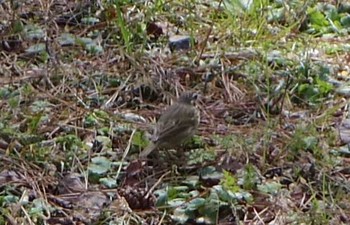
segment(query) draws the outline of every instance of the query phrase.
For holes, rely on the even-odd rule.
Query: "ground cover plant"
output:
[[[349,141],[349,128],[348,107],[350,62],[348,37],[350,30],[350,1],[253,0],[197,1],[68,1],[23,0],[19,1],[0,1],[0,207],[0,224],[243,224],[350,224]],[[147,161],[139,160],[138,155],[148,144],[153,125],[166,106],[185,90],[200,94],[197,105],[201,115],[199,129],[196,135],[178,148],[154,151]]]

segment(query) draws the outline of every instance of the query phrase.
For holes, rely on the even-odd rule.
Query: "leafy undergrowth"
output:
[[[233,1],[216,2],[196,1],[112,1],[108,3],[101,1],[5,1],[0,4],[1,31],[0,104],[0,225],[6,224],[350,224],[348,146],[350,122],[348,116],[349,45],[347,36],[350,30],[350,3],[343,1],[337,5],[323,1]],[[172,99],[184,91],[195,91],[201,94],[198,104],[202,116],[198,134],[177,150],[160,150],[151,155],[147,162],[138,160],[138,153],[147,146],[152,125]]]

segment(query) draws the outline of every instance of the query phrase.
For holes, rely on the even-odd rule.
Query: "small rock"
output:
[[[146,123],[146,119],[139,115],[132,113],[124,113],[126,114],[121,114],[122,117],[126,120],[132,122],[141,122]]]
[[[182,50],[187,50],[191,48],[191,38],[189,36],[181,35],[176,35],[169,38],[169,46],[171,50],[171,51]]]

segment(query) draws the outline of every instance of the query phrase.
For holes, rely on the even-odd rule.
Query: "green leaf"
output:
[[[172,217],[171,215],[171,217],[172,219],[180,224],[186,224],[186,223],[190,217],[187,213],[185,209],[178,207],[174,210]]]
[[[199,176],[188,176],[187,175],[186,180],[185,179],[182,183],[186,185],[190,188],[194,188],[193,189],[197,187],[199,183]]]
[[[46,50],[46,45],[43,43],[37,43],[39,44],[35,44],[31,46],[25,50],[26,52],[31,54],[35,54],[43,52],[47,51]]]
[[[45,37],[45,33],[42,28],[39,27],[35,25],[26,25],[23,30],[25,37],[32,40],[35,39],[41,39]]]
[[[94,41],[90,38],[82,37],[80,37],[76,39],[76,44],[84,46],[88,44],[94,43],[92,42]]]
[[[100,175],[104,174],[111,169],[111,164],[112,164],[110,160],[105,157],[96,157],[91,159],[91,163],[88,168],[90,172]]]
[[[318,78],[317,77],[316,82],[317,86],[320,91],[321,95],[324,96],[334,89],[332,84],[329,83],[325,81]]]
[[[39,216],[37,215],[42,215],[42,214],[45,210],[48,207],[46,207],[44,202],[40,199],[34,199],[33,202],[34,207],[31,207],[29,213],[29,214]]]
[[[102,147],[101,150],[103,152],[113,151],[112,150],[112,142],[111,138],[106,136],[105,136],[100,135],[96,136],[96,141],[98,141]]]
[[[342,17],[340,20],[342,26],[346,28],[350,27],[350,15],[345,15],[347,16]]]
[[[6,99],[10,96],[11,92],[10,88],[5,86],[1,87],[0,88],[0,99]]]
[[[306,149],[315,149],[316,145],[317,147],[318,142],[318,138],[313,136],[307,136],[309,137],[305,137],[303,140]]]
[[[270,194],[274,194],[274,195],[278,193],[282,186],[280,183],[274,182],[270,182],[265,184],[259,185],[257,186],[259,191],[260,191],[264,193]]]
[[[169,206],[174,208],[178,207],[182,205],[186,202],[185,199],[181,198],[178,198],[170,200],[169,199],[168,204]]]
[[[0,205],[1,207],[5,206],[9,204],[16,203],[19,201],[19,197],[11,194],[4,196],[0,196]]]
[[[16,19],[13,23],[13,27],[12,25],[13,29],[13,31],[15,34],[23,31],[24,29],[24,27],[22,22],[19,18],[17,21]]]
[[[21,89],[23,95],[27,97],[33,97],[31,96],[33,93],[33,87],[29,84],[24,84],[22,88]]]
[[[309,10],[309,15],[310,23],[315,26],[320,27],[325,27],[329,25],[329,23],[326,18],[321,12],[314,8],[314,9]]]
[[[240,191],[240,187],[237,184],[237,180],[230,172],[226,171],[224,171],[223,175],[223,179],[221,181],[222,186],[227,190],[229,190],[233,192],[237,192]]]
[[[148,142],[144,136],[144,133],[139,131],[136,131],[134,135],[132,140],[132,144],[140,148],[143,148],[147,146],[148,144]]]
[[[84,119],[84,126],[87,127],[92,127],[98,124],[98,119],[93,115],[95,114],[91,114],[91,113],[87,115]]]
[[[336,7],[333,6],[326,11],[325,12],[326,15],[328,19],[333,20],[331,21],[335,22],[340,20],[340,17],[337,11]]]
[[[56,141],[61,144],[64,145],[67,150],[70,150],[74,148],[82,147],[83,145],[80,139],[75,135],[67,134],[69,135],[61,136],[57,137]]]
[[[43,117],[42,114],[43,113],[39,113],[35,115],[34,115],[28,119],[29,121],[28,126],[29,124],[28,129],[29,127],[29,133],[34,134],[37,130]]]
[[[70,45],[74,45],[76,42],[76,36],[72,34],[68,33],[62,33],[57,39],[60,45],[65,46]]]
[[[215,185],[214,187],[213,185],[213,190],[217,193],[221,201],[228,202],[230,203],[240,201],[251,201],[252,199],[252,195],[248,192],[244,191],[240,189],[240,190],[236,192],[232,192],[231,190],[228,190],[221,185]]]
[[[188,154],[188,162],[186,162],[190,165],[200,164],[208,161],[212,161],[215,160],[216,154],[216,152],[212,150],[212,151],[207,150],[203,149],[197,149],[190,151]]]
[[[168,194],[167,190],[163,189],[159,189],[161,190],[157,190],[154,192],[155,196],[157,196],[156,206],[158,207],[163,206],[165,206],[168,200]]]
[[[193,199],[188,203],[186,208],[188,209],[186,210],[192,210],[190,211],[196,210],[200,207],[204,205],[206,201],[204,198],[195,198]]]
[[[91,54],[95,54],[96,55],[104,52],[104,51],[103,47],[99,44],[92,42],[94,43],[89,43],[85,45],[85,49]]]
[[[81,21],[83,24],[93,25],[99,22],[100,20],[98,18],[94,17],[84,17],[86,18],[82,18]]]
[[[103,178],[99,179],[100,183],[104,185],[109,188],[113,188],[117,187],[117,183],[116,179],[108,178]]]
[[[14,96],[12,97],[8,100],[8,102],[9,106],[13,109],[14,109],[18,108],[20,101],[21,97],[20,99],[20,96]]]
[[[243,188],[246,190],[250,190],[254,189],[259,181],[260,181],[258,172],[257,172],[255,167],[250,164],[247,164],[244,171],[244,175],[242,181]]]

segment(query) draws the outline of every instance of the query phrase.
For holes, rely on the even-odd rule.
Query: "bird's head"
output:
[[[178,102],[188,104],[195,104],[196,101],[199,95],[197,94],[199,93],[191,92],[185,92],[181,94],[178,100]]]

